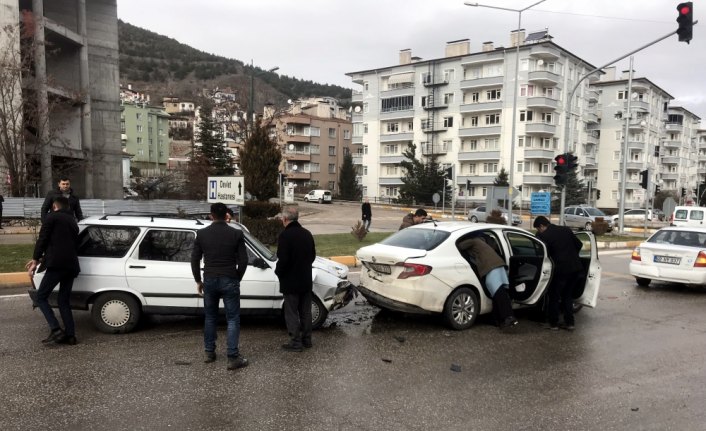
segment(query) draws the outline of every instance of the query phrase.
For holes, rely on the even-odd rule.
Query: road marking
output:
[[[24,297],[28,297],[29,295],[25,293],[26,294],[22,294],[4,295],[0,296],[0,299],[4,299],[15,298]]]

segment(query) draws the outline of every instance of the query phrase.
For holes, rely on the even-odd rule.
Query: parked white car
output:
[[[332,203],[332,193],[328,190],[312,190],[303,197],[306,202],[318,202],[319,204],[324,203]]]
[[[146,216],[108,216],[90,217],[79,222],[79,259],[81,272],[74,282],[71,299],[72,308],[91,311],[92,321],[99,330],[109,333],[125,333],[134,329],[142,314],[203,315],[203,299],[197,292],[190,265],[191,252],[197,231],[209,225],[210,221]],[[242,314],[262,314],[281,315],[284,296],[279,291],[279,282],[274,270],[277,259],[276,255],[254,237],[242,225],[231,223],[232,228],[243,230],[248,254],[248,266],[240,286]],[[312,266],[313,292],[312,316],[314,328],[321,326],[330,311],[344,306],[355,296],[354,287],[348,280],[348,267],[318,256]],[[44,273],[40,271],[33,276],[33,285],[39,286]],[[58,285],[50,298],[50,305],[57,307]],[[32,289],[29,294],[33,297],[37,290]]]
[[[458,249],[458,243],[472,236],[480,236],[502,256],[509,268],[510,294],[515,308],[540,305],[552,276],[553,265],[544,245],[539,239],[523,229],[504,225],[476,224],[465,222],[426,222],[397,232],[381,242],[359,249],[356,256],[363,263],[358,290],[371,303],[380,307],[409,313],[442,315],[447,324],[455,329],[466,329],[473,325],[478,315],[492,312],[492,300],[477,274],[474,263],[466,252]],[[585,270],[583,288],[576,292],[575,303],[592,307],[596,306],[601,274],[594,235],[589,232],[576,232],[577,237],[583,242],[581,257]]]
[[[651,210],[639,209],[630,209],[625,211],[623,215],[625,224],[628,225],[634,225],[639,226],[640,224],[644,224],[645,221],[650,222],[659,220],[657,213]],[[615,214],[617,215],[612,216],[613,228],[619,228],[619,214]]]
[[[468,220],[472,222],[486,222],[488,215],[490,215],[485,206],[479,206],[479,207],[469,210],[468,215]],[[520,225],[522,221],[519,215],[512,213],[512,225],[516,226]],[[506,209],[500,208],[496,208],[501,211],[502,216],[508,224],[508,213]]]
[[[568,227],[582,229],[588,231],[592,231],[592,223],[596,221],[597,218],[603,218],[608,225],[608,232],[613,231],[613,219],[598,209],[593,207],[581,206],[570,206],[565,208],[564,215],[564,225]]]
[[[630,275],[634,276],[638,285],[644,287],[649,286],[652,281],[657,281],[696,285],[706,285],[706,228],[685,226],[679,227],[666,227],[658,231],[634,249],[629,266]]]

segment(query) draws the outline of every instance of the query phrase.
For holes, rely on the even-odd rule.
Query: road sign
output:
[[[285,191],[284,202],[287,203],[294,203],[294,189],[293,185],[289,185],[285,186]]]
[[[433,202],[437,205],[440,200],[440,195],[438,193],[434,193],[432,197]]]
[[[550,215],[551,209],[551,193],[547,192],[532,192],[531,195],[531,203],[530,210],[533,215]]]
[[[243,206],[245,193],[244,186],[244,176],[227,176],[225,177],[208,177],[207,190],[207,202],[211,203],[220,202],[226,204]]]

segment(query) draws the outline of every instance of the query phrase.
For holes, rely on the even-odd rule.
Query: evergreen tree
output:
[[[282,159],[282,155],[276,141],[271,138],[266,127],[259,120],[254,126],[243,147],[239,152],[240,164],[244,177],[246,190],[260,201],[266,201],[279,195],[278,190],[279,186],[278,181],[279,166]]]
[[[446,196],[450,197],[451,189],[446,181],[446,177],[437,160],[437,156],[433,155],[429,156],[426,163],[416,158],[416,145],[410,142],[403,154],[406,159],[400,163],[406,174],[402,179],[403,185],[399,188],[400,200],[405,203],[426,204],[431,204],[433,201],[432,197],[434,193],[442,194],[445,186],[446,190]]]
[[[339,181],[339,191],[341,199],[350,200],[358,200],[361,196],[361,189],[356,180],[356,172],[353,163],[353,159],[351,153],[346,153],[343,158],[343,162],[340,168]]]
[[[575,169],[567,171],[567,181],[565,187],[566,191],[565,206],[586,204],[588,191],[583,181],[579,179]],[[552,194],[552,211],[559,211],[560,207],[560,202],[562,189],[560,187],[556,187]]]
[[[497,186],[509,186],[509,179],[508,181],[509,176],[508,172],[503,168],[502,167],[494,181],[494,185]]]
[[[202,157],[210,167],[209,175],[216,176],[228,176],[234,174],[233,163],[230,150],[226,146],[221,128],[216,125],[212,117],[212,106],[207,104],[201,107],[201,120],[199,126],[199,132],[195,140],[202,145],[195,147],[196,158]]]

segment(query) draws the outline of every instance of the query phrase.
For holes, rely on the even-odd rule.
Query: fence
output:
[[[84,217],[98,215],[115,214],[121,211],[134,211],[156,213],[174,213],[181,211],[188,213],[208,213],[210,209],[210,203],[190,200],[153,200],[145,201],[123,200],[82,199],[80,202]],[[40,198],[6,198],[3,207],[3,218],[25,218],[30,219],[39,217],[44,199]]]

